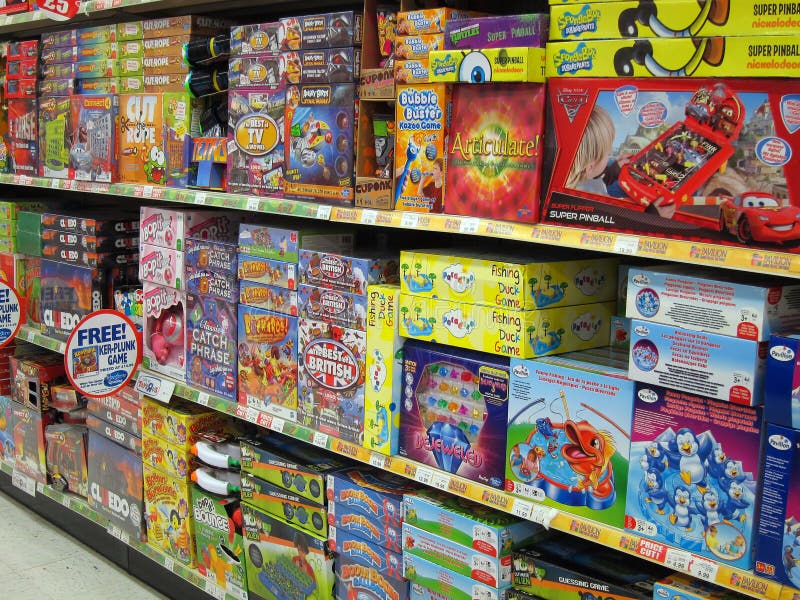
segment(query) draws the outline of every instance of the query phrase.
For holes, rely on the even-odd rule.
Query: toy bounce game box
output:
[[[543,222],[616,231],[645,233],[707,242],[779,245],[796,244],[800,238],[800,89],[800,80],[782,80],[779,85],[760,79],[715,80],[698,78],[602,80],[601,79],[552,79],[549,88],[550,119],[546,136],[553,164],[542,213]]]

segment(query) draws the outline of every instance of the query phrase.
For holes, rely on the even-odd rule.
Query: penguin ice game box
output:
[[[761,409],[714,400],[637,382],[634,404],[625,523],[625,527],[639,535],[744,569],[753,567],[754,518],[757,511],[756,485],[758,481],[761,461],[760,435]]]

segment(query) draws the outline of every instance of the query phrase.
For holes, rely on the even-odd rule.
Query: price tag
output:
[[[426,467],[418,466],[415,473],[415,480],[425,485],[430,485],[433,473],[430,469]]]
[[[372,453],[369,460],[369,464],[381,470],[385,468],[386,458],[385,456],[380,454]]]
[[[471,217],[473,218],[462,218],[459,228],[459,233],[470,234],[476,234],[478,230],[480,222],[479,218]]]
[[[259,197],[249,197],[247,201],[247,205],[246,206],[247,210],[254,211],[259,211],[261,202]]]
[[[21,175],[19,179],[19,181],[20,185],[27,186],[31,186],[33,183],[33,178],[29,176]]]
[[[651,537],[655,536],[657,533],[657,528],[655,524],[645,520],[636,519],[634,527],[632,528],[636,533]]]
[[[209,405],[210,397],[208,393],[204,392],[198,392],[196,402],[204,406],[208,406]]]
[[[528,501],[516,498],[518,499],[514,499],[511,510],[511,513],[518,517],[526,520],[530,519],[531,513],[534,507],[532,503]]]
[[[313,444],[321,448],[327,448],[329,437],[328,435],[318,431],[314,433],[312,441]]]
[[[61,180],[57,179],[52,179],[50,182],[50,187],[53,189],[60,189],[61,187]]]
[[[614,246],[614,252],[619,254],[630,255],[636,254],[639,244],[639,238],[635,236],[617,235]]]
[[[716,581],[716,578],[719,566],[716,562],[692,554],[688,567],[688,571],[692,576],[711,582]]]
[[[245,419],[252,423],[257,423],[259,415],[259,411],[252,407],[248,407],[246,411]]]
[[[140,371],[135,386],[135,390],[141,395],[147,396],[163,403],[169,403],[174,391],[176,384],[175,382],[147,373]]]
[[[196,192],[194,196],[193,201],[195,205],[205,205],[207,200],[207,193],[205,192]]]
[[[269,428],[273,431],[280,433],[282,433],[284,429],[285,425],[285,420],[281,418],[272,416],[272,422]]]
[[[113,524],[109,524],[107,531],[113,537],[119,540],[125,544],[129,544],[129,538],[128,534],[120,529],[120,528]]]
[[[62,505],[66,508],[71,510],[72,509],[71,504],[71,497],[65,494],[62,498]]]
[[[164,562],[164,568],[170,571],[174,571],[174,559],[170,557],[165,557]]]
[[[685,572],[688,569],[691,558],[691,554],[685,551],[672,548],[668,548],[665,555],[664,561],[664,565],[672,569]]]
[[[401,227],[406,228],[417,228],[419,221],[419,215],[416,213],[404,213],[401,218]]]
[[[235,411],[235,416],[238,418],[242,419],[246,419],[247,409],[247,407],[243,405],[237,405]]]
[[[450,477],[444,474],[445,473],[434,472],[431,478],[430,485],[435,488],[439,489],[443,491],[447,491],[449,486],[450,481]]]
[[[29,476],[15,469],[12,472],[12,485],[31,496],[35,497],[36,493],[36,481]]]
[[[548,529],[552,521],[558,513],[557,509],[550,507],[540,505],[532,506],[530,520],[543,526]]]
[[[42,482],[38,482],[37,481],[36,486],[37,493],[41,493],[40,494],[44,492],[44,485]]]
[[[362,211],[361,218],[361,223],[368,225],[374,225],[376,221],[377,215],[377,211],[373,210],[366,209]]]
[[[330,220],[331,210],[331,205],[318,205],[317,210],[316,219],[326,220]]]
[[[35,343],[36,337],[36,332],[34,331],[28,331],[26,335],[26,340],[31,343]]]
[[[210,580],[206,580],[205,591],[210,595],[218,600],[225,600],[226,595],[225,590]]]
[[[142,196],[145,198],[152,198],[154,189],[152,185],[147,185],[143,187],[142,192]]]

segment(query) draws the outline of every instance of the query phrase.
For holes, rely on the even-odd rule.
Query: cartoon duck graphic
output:
[[[569,443],[562,446],[561,452],[571,469],[580,475],[583,479],[578,484],[581,489],[591,488],[592,492],[599,497],[605,497],[615,492],[610,477],[612,468],[610,460],[614,453],[616,448],[611,434],[605,431],[599,431],[585,420],[577,422],[568,419],[564,424],[564,431]],[[607,469],[609,476],[600,481],[600,477]]]
[[[669,442],[667,451],[670,458],[670,463],[678,465],[681,480],[687,485],[695,484],[700,492],[704,493],[707,487],[705,461],[710,451],[710,443],[705,436],[698,438],[689,428],[680,428],[674,439]]]
[[[682,485],[676,487],[672,496],[668,498],[669,503],[672,507],[673,511],[669,518],[670,522],[677,527],[681,527],[688,531],[692,530],[692,516],[695,512],[695,508],[691,506],[691,495],[688,488]]]

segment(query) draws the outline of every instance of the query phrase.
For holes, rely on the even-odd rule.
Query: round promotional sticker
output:
[[[65,367],[69,381],[81,394],[93,398],[105,397],[116,393],[130,381],[141,360],[141,337],[134,324],[129,318],[114,310],[101,310],[92,313],[83,318],[72,332],[67,341],[64,355]]]
[[[17,292],[10,284],[3,280],[0,280],[0,348],[4,347],[13,341],[21,325],[23,311],[20,298]]]
[[[80,6],[80,0],[35,0],[40,12],[44,13],[50,18],[54,20],[63,21],[71,19],[78,13]]]

